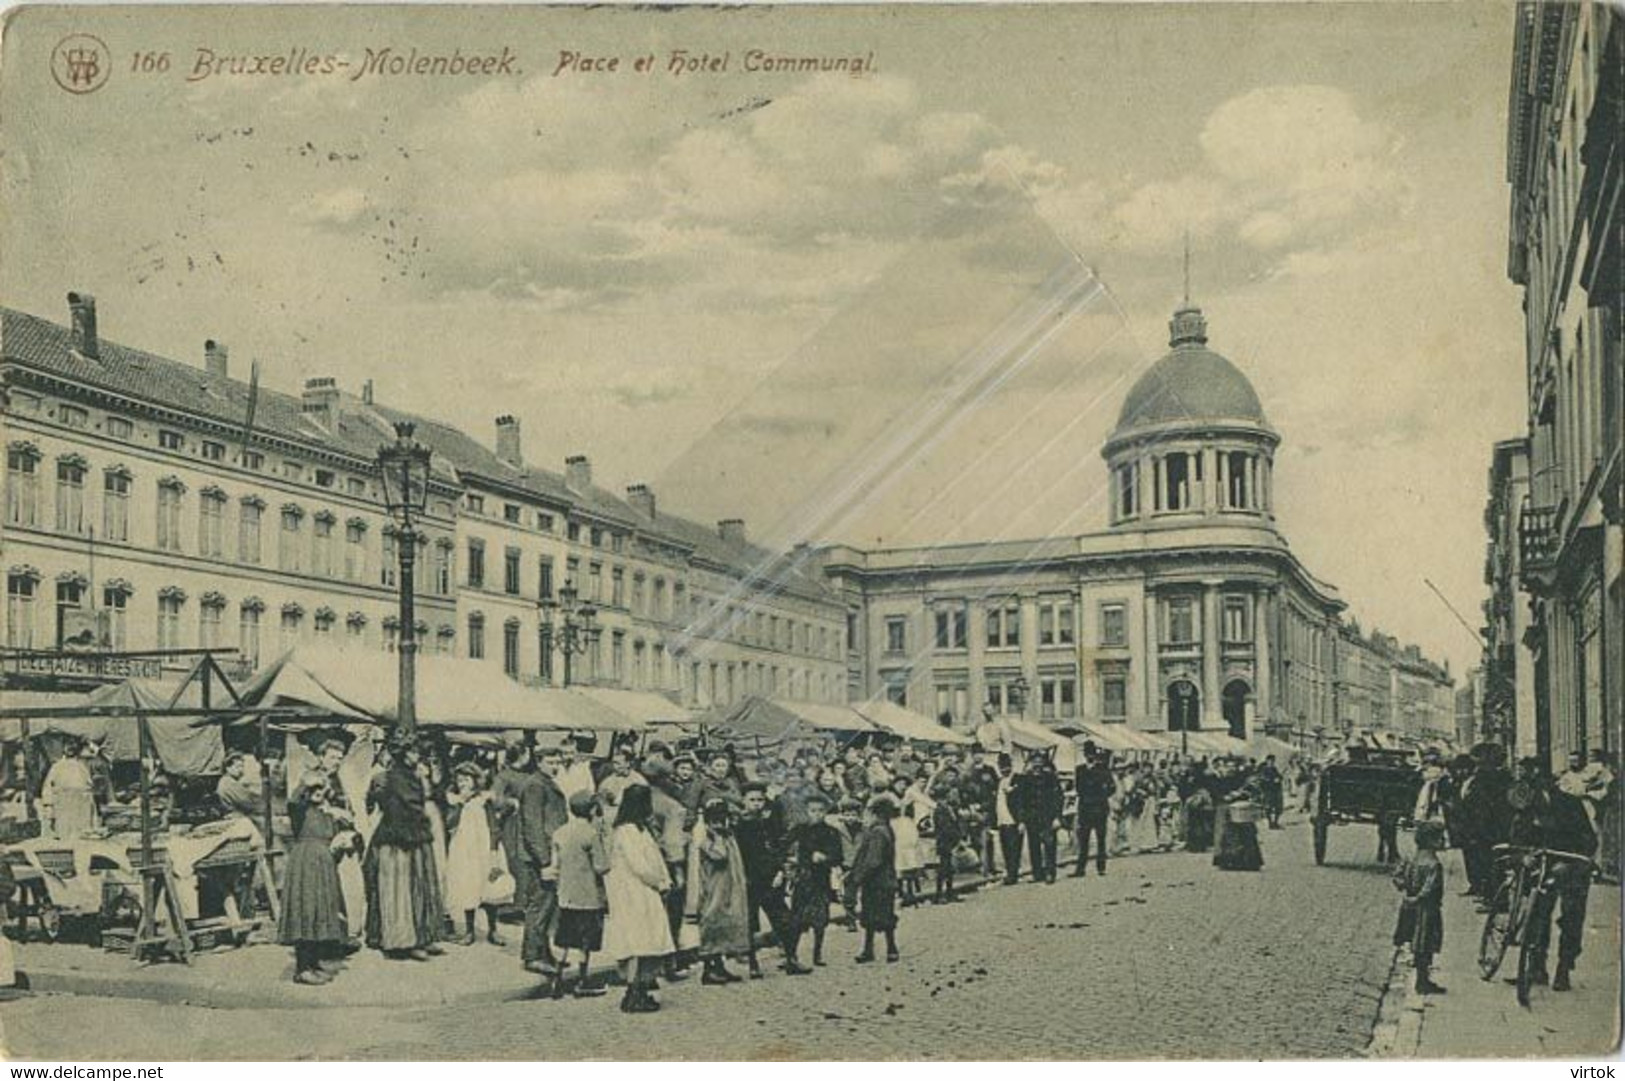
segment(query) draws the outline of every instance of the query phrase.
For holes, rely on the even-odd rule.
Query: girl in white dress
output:
[[[495,890],[501,878],[500,852],[495,843],[489,810],[490,792],[482,787],[483,772],[477,764],[468,762],[459,765],[454,772],[454,789],[447,800],[455,810],[455,825],[448,843],[446,869],[448,913],[454,922],[461,920],[465,928],[459,943],[467,946],[475,943],[475,909],[484,908],[487,922],[487,939],[493,944],[501,944],[497,919],[497,906],[503,900]]]

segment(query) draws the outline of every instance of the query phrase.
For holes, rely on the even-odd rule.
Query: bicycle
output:
[[[1544,910],[1549,918],[1550,908],[1542,905],[1543,900],[1555,887],[1554,872],[1559,864],[1567,862],[1593,863],[1587,856],[1555,850],[1498,844],[1494,849],[1496,866],[1501,869],[1502,880],[1491,900],[1481,936],[1479,955],[1481,978],[1487,981],[1495,977],[1510,946],[1519,946],[1518,970],[1514,979],[1518,1004],[1528,1007],[1535,974],[1535,959],[1537,952],[1543,955],[1550,928],[1531,928],[1534,913]],[[1530,942],[1530,930],[1538,931],[1540,942]]]

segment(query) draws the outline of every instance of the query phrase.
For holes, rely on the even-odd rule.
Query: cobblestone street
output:
[[[959,905],[905,911],[900,933],[901,963],[855,966],[856,935],[832,928],[827,968],[799,980],[770,971],[768,980],[710,989],[690,980],[662,991],[663,1011],[632,1018],[617,1012],[614,998],[510,1003],[425,1010],[220,1011],[95,998],[41,998],[0,1007],[6,1050],[21,1057],[168,1058],[184,1047],[197,1057],[354,1058],[388,1059],[674,1057],[688,1058],[1285,1057],[1358,1056],[1368,1044],[1389,970],[1393,890],[1369,858],[1376,839],[1360,829],[1338,830],[1329,866],[1314,867],[1306,825],[1263,834],[1267,864],[1262,874],[1220,873],[1202,856],[1179,853],[1114,860],[1105,878],[981,890]]]

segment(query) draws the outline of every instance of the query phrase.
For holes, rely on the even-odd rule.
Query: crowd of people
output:
[[[1075,834],[1075,875],[1105,872],[1109,855],[1182,849],[1207,853],[1223,869],[1256,870],[1263,864],[1256,819],[1275,825],[1303,775],[1266,760],[1186,758],[1172,753],[1123,762],[1087,743],[1079,766],[1063,780],[1049,753],[815,745],[745,761],[732,745],[684,750],[660,740],[623,739],[602,756],[590,734],[543,747],[519,737],[498,749],[392,739],[379,750],[362,792],[344,791],[347,737],[334,732],[310,740],[310,765],[291,787],[277,830],[287,832],[279,940],[294,948],[294,981],[318,986],[338,975],[346,953],[368,947],[400,962],[429,961],[449,945],[504,944],[499,916],[510,905],[523,913],[520,962],[556,996],[605,994],[589,963],[595,956],[618,963],[626,988],[620,1007],[630,1013],[657,1010],[657,980],[681,980],[698,964],[702,986],[763,978],[762,942],[769,942],[783,974],[805,977],[826,964],[826,933],[834,917],[863,935],[857,963],[899,959],[898,910],[920,903],[957,904],[956,877],[974,872],[1005,883],[1057,881],[1062,833]],[[245,773],[233,759],[219,785],[222,804],[237,796]]]

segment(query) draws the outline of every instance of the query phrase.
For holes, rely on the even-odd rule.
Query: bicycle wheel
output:
[[[1534,956],[1529,943],[1525,942],[1520,946],[1518,968],[1515,982],[1516,988],[1516,998],[1520,1006],[1526,1007],[1530,1005],[1531,989],[1535,972]]]
[[[1515,928],[1513,906],[1515,881],[1509,880],[1502,883],[1495,893],[1485,920],[1481,936],[1478,960],[1482,980],[1492,980],[1501,966]]]

